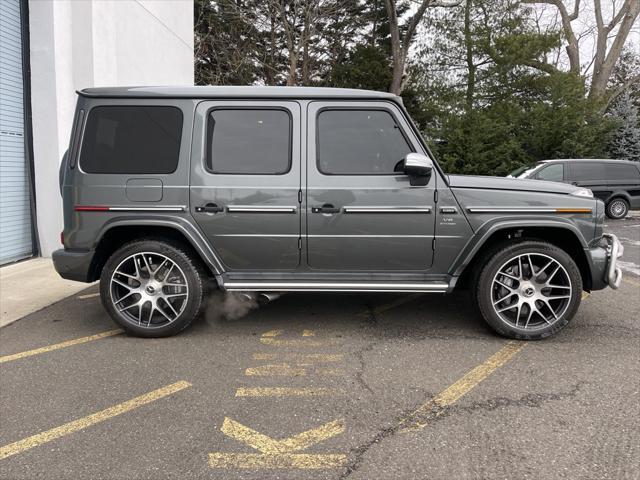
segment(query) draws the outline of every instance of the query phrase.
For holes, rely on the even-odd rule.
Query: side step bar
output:
[[[329,291],[334,292],[421,292],[446,293],[449,289],[449,283],[386,283],[374,282],[370,283],[324,282],[247,282],[229,281],[224,283],[223,288],[228,291],[292,291],[315,292]]]

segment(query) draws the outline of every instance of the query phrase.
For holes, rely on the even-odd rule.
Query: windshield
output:
[[[530,166],[524,166],[520,167],[512,172],[507,176],[510,178],[521,178],[519,179],[528,178],[536,170],[544,164],[540,162]]]

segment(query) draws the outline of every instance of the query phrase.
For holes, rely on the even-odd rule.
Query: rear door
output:
[[[197,105],[192,158],[192,171],[190,193],[191,212],[225,266],[230,270],[292,270],[298,266],[300,258],[299,242],[300,236],[300,107],[296,102],[274,101],[207,101]]]
[[[408,176],[393,170],[409,151],[425,153],[397,106],[387,102],[310,102],[308,109],[309,135],[307,165],[307,238],[308,262],[311,269],[345,271],[424,271],[431,267],[433,254],[432,245],[434,234],[434,192],[438,173],[434,171],[427,186],[412,186]]]

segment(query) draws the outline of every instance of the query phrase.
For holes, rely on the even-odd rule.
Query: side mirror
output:
[[[411,185],[418,186],[423,186],[428,184],[433,168],[433,161],[428,157],[419,153],[408,153],[399,166],[401,171],[402,171],[411,178]]]

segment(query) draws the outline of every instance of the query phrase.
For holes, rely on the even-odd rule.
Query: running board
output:
[[[417,292],[446,293],[449,288],[449,284],[445,283],[402,283],[398,282],[390,283],[384,283],[378,282],[366,283],[340,282],[336,283],[320,282],[246,282],[228,281],[224,283],[223,288],[228,291],[287,291],[320,292],[324,291],[331,292]]]

